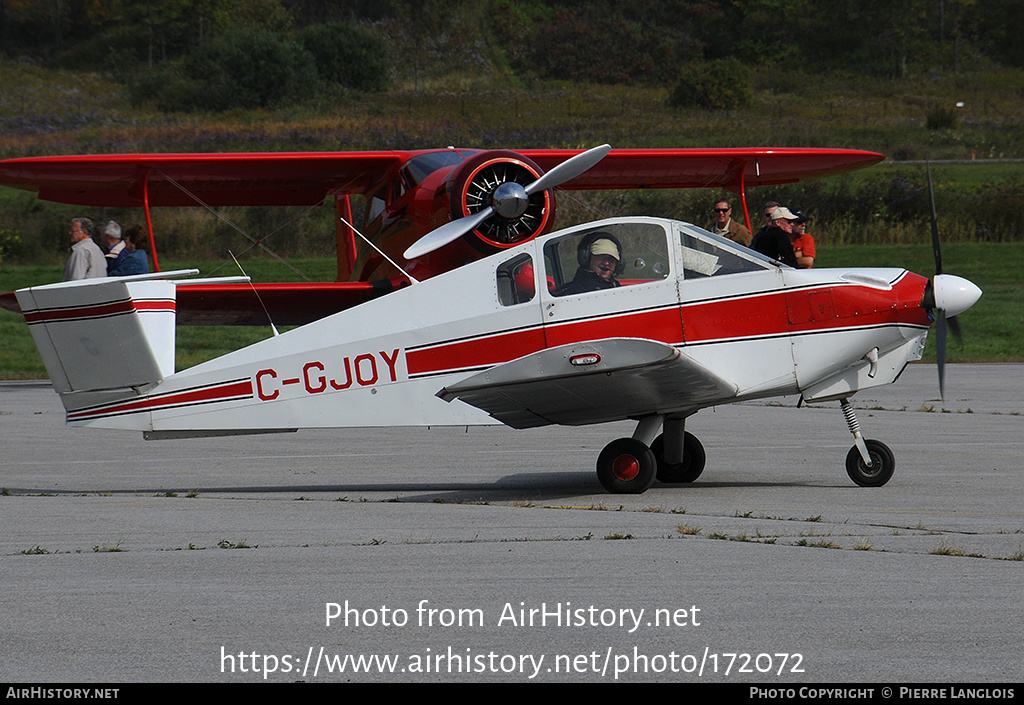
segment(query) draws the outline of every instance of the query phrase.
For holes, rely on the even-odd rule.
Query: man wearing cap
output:
[[[572,281],[568,282],[553,292],[556,297],[618,287],[620,283],[614,277],[622,271],[623,264],[621,247],[616,237],[598,231],[583,238],[577,248],[578,269]]]
[[[715,221],[709,226],[708,231],[734,241],[745,246],[749,246],[751,239],[751,234],[748,229],[731,218],[732,210],[731,203],[726,199],[719,199],[714,205]]]
[[[811,235],[806,233],[806,224],[809,218],[803,214],[799,209],[792,212],[796,217],[790,237],[796,261],[799,268],[812,268],[814,260],[816,255],[814,241]]]
[[[770,258],[777,260],[794,268],[798,266],[791,242],[790,236],[796,216],[785,206],[779,206],[771,213],[771,225],[757,234],[751,242],[751,248]]]

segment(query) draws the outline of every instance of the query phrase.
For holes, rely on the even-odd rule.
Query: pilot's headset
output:
[[[580,267],[585,268],[588,266],[592,253],[592,247],[595,242],[599,240],[608,240],[615,246],[617,253],[616,257],[617,261],[615,271],[615,275],[621,275],[625,268],[625,264],[622,247],[620,241],[614,236],[602,231],[597,231],[587,235],[582,239],[577,248],[577,260]]]

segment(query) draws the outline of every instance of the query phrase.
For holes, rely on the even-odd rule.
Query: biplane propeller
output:
[[[428,254],[476,229],[493,217],[513,220],[522,216],[526,211],[531,196],[535,193],[555,188],[579,176],[596,164],[611,151],[610,145],[605,144],[586,151],[566,160],[534,181],[524,186],[513,180],[504,181],[494,189],[490,203],[471,215],[450,222],[432,231],[418,240],[404,252],[406,260],[413,260]]]

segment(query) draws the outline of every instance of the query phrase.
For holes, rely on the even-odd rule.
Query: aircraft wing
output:
[[[189,284],[186,280],[177,284],[176,321],[181,325],[267,325],[270,321],[279,326],[303,325],[352,307],[388,292],[403,284],[404,280],[379,280],[371,282],[330,283],[326,282],[296,283],[224,284]],[[16,313],[22,312],[14,292],[0,294],[0,307]]]
[[[195,206],[197,199],[211,206],[250,205],[314,205],[332,194],[364,193],[378,185],[393,169],[424,151],[371,151],[363,152],[233,153],[187,154],[125,154],[31,157],[0,161],[0,184],[36,192],[42,200],[87,206],[141,207],[148,196],[149,206]],[[560,187],[572,190],[656,188],[690,188],[751,186],[788,183],[849,172],[884,160],[884,155],[860,150],[803,148],[715,148],[707,149],[614,149],[593,168]],[[583,150],[517,150],[547,171]]]
[[[277,205],[312,205],[320,203],[331,193],[363,193],[377,185],[392,170],[420,152],[383,151],[376,152],[228,153],[192,154],[124,154],[32,157],[0,161],[0,184],[36,192],[42,200],[88,206],[119,207],[142,207],[147,197],[150,206],[197,206],[197,200],[212,206]]]
[[[684,412],[731,399],[739,392],[737,386],[715,374],[671,345],[645,339],[617,338],[570,344],[537,352],[473,375],[438,392],[437,396],[446,401],[460,400],[485,411],[498,420],[514,428],[526,428],[551,424],[580,425],[619,420],[647,414]]]
[[[631,189],[643,188],[730,188],[791,183],[849,172],[869,166],[884,160],[884,155],[860,150],[805,148],[697,148],[691,149],[613,149],[604,159],[581,175],[559,187],[568,190]],[[547,171],[582,150],[518,150],[522,154]]]
[[[303,325],[352,307],[393,290],[398,285],[397,281],[380,280],[371,282],[328,283],[324,282],[303,282],[248,284],[190,284],[180,281],[177,290],[177,323],[181,325],[267,325],[270,321],[279,326]]]

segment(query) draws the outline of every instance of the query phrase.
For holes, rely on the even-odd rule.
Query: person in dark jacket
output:
[[[783,206],[777,206],[771,215],[772,221],[769,227],[758,232],[752,241],[750,247],[759,253],[795,268],[798,266],[790,238],[794,223],[797,218],[789,209]]]

